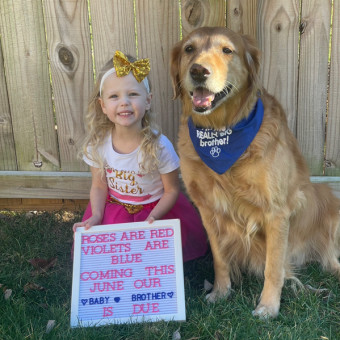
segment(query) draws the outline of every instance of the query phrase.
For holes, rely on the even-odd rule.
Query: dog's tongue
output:
[[[195,107],[207,107],[211,106],[211,102],[213,101],[215,97],[214,93],[213,93],[208,90],[204,88],[196,88],[193,92],[193,103]]]

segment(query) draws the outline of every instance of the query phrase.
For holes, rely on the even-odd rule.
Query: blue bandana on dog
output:
[[[232,166],[250,145],[257,133],[262,123],[264,110],[262,101],[259,98],[254,108],[248,117],[242,120],[233,127],[220,130],[201,128],[195,126],[191,118],[188,121],[189,133],[193,144],[196,151],[204,163],[218,174],[223,174]]]

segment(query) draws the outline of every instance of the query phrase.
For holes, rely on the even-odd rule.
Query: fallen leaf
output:
[[[36,270],[31,273],[34,275],[38,275],[36,274],[44,273],[49,269],[55,266],[56,262],[57,262],[57,258],[56,257],[55,258],[45,259],[39,258],[35,258],[28,260],[28,261]]]
[[[38,269],[39,268],[44,268],[49,267],[54,260],[56,260],[56,258],[47,259],[39,258],[34,258],[27,261],[33,266],[33,267]]]
[[[216,331],[215,334],[215,340],[224,340],[225,339],[223,335],[218,331]]]
[[[12,294],[12,289],[6,289],[4,292],[4,299],[7,300],[9,299]]]
[[[7,286],[3,285],[5,284],[0,284],[0,288],[2,291],[4,295],[6,291],[7,290]]]
[[[24,292],[26,292],[30,290],[44,290],[45,288],[37,284],[33,283],[27,283],[24,287]]]
[[[53,328],[55,327],[56,323],[56,321],[54,320],[49,320],[46,327],[46,332],[45,332],[46,334],[50,333]]]

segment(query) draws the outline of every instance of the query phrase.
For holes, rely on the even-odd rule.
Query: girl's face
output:
[[[117,77],[115,73],[113,73],[107,77],[107,78],[104,82],[102,89],[102,95],[99,99],[103,113],[106,114],[110,121],[114,123],[117,126],[128,128],[133,128],[142,129],[142,120],[146,111],[150,109],[152,95],[148,94],[143,82],[139,83],[137,81],[131,73],[123,77]]]

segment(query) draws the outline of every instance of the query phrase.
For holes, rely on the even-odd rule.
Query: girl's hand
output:
[[[101,222],[101,218],[100,218],[96,216],[91,216],[90,218],[82,222],[75,223],[73,226],[73,232],[76,232],[77,228],[80,227],[85,227],[85,230],[87,230],[91,228],[91,227],[95,225],[99,225]]]
[[[151,215],[150,214],[146,220],[146,222],[147,220],[149,224],[152,224],[155,220],[155,218]]]

